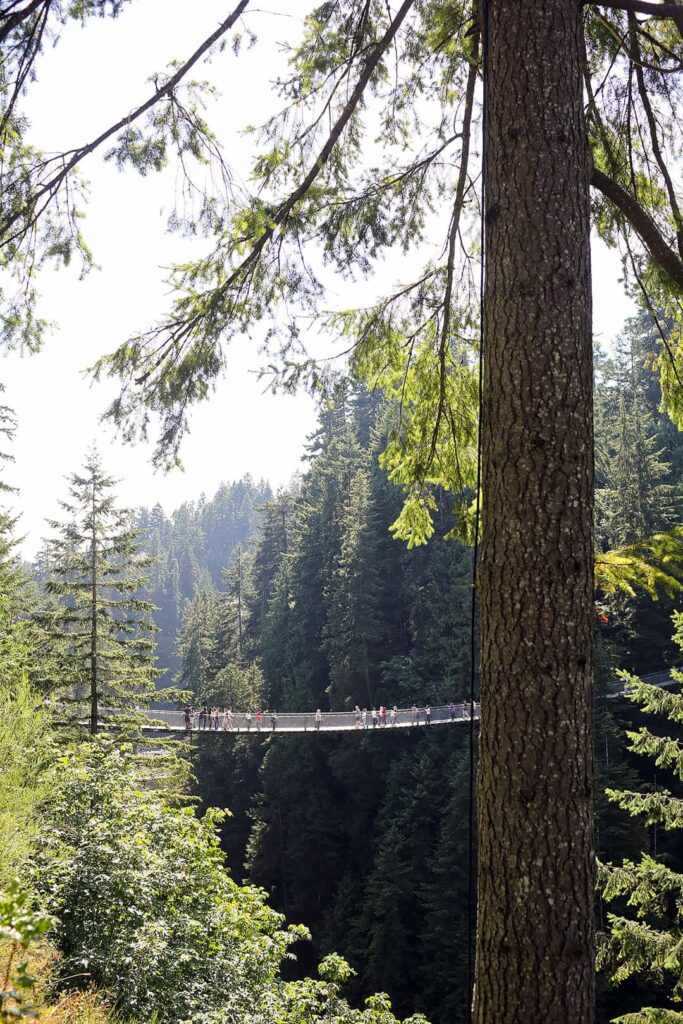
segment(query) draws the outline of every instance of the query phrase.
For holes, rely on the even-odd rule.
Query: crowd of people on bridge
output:
[[[239,731],[242,726],[248,733],[253,728],[259,732],[265,729],[275,732],[278,725],[278,713],[271,709],[234,713],[230,707],[205,706],[198,710],[192,705],[187,705],[184,710],[185,727],[187,731]],[[399,708],[395,705],[389,709],[385,705],[373,706],[370,710],[357,704],[352,712],[356,730],[382,729],[388,727],[395,727],[399,722]],[[430,725],[432,721],[432,709],[429,704],[419,707],[414,704],[410,709],[410,726]],[[469,718],[470,705],[466,703],[457,705],[452,701],[447,707],[448,719],[452,722],[459,718]],[[319,707],[312,718],[313,727],[317,731],[324,725],[325,715]],[[304,729],[309,724],[307,714],[304,718]],[[329,711],[328,715],[349,714]]]

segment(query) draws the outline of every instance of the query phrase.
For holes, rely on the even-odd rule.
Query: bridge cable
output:
[[[470,648],[470,695],[468,807],[467,936],[467,953],[466,1020],[471,1024],[473,1017],[476,917],[476,884],[475,861],[476,833],[475,809],[476,789],[476,751],[475,728],[477,635],[477,581],[480,537],[482,465],[482,444],[484,339],[486,240],[486,152],[489,22],[488,0],[481,0],[482,73],[481,168],[480,233],[480,258],[479,305],[480,309],[478,387],[478,410],[477,465],[471,585]]]

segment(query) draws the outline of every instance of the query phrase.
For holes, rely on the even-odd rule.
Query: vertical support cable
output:
[[[484,305],[486,250],[486,139],[487,117],[488,43],[489,18],[488,13],[488,0],[481,0],[482,66],[482,116],[481,129],[482,145],[480,219],[480,309],[478,391],[478,406],[479,416],[477,450],[477,470],[474,531],[472,559],[470,637],[470,687],[468,831],[467,972],[466,1009],[466,1021],[472,1023],[474,994],[476,901],[475,854],[476,837],[475,830],[476,754],[475,729],[477,634],[477,579],[480,533],[482,466],[483,368],[484,362]]]

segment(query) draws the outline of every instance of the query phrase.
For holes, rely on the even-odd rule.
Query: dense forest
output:
[[[435,493],[433,539],[412,548],[393,536],[403,499],[381,463],[397,411],[349,381],[339,383],[336,403],[322,406],[301,475],[284,491],[246,477],[175,511],[119,509],[115,486],[95,449],[70,480],[59,519],[31,568],[15,557],[16,520],[2,518],[2,689],[0,794],[3,811],[0,912],[10,985],[1,1005],[29,1013],[35,999],[76,1021],[105,1019],[113,1002],[124,1020],[228,1020],[230,1012],[255,1021],[276,1010],[289,1023],[311,999],[319,1020],[392,1022],[383,991],[400,1018],[421,1013],[434,1024],[467,1020],[471,785],[468,728],[266,737],[196,733],[185,742],[143,739],[144,704],[159,698],[239,709],[338,709],[467,701],[471,675],[472,548],[459,537],[449,495]],[[660,410],[661,396],[651,367],[652,323],[642,315],[630,322],[611,353],[599,355],[596,386],[598,499],[595,529],[599,549],[648,571],[644,586],[601,583],[596,594],[595,746],[598,776],[596,847],[602,866],[595,908],[601,933],[598,1020],[604,1023],[665,995],[672,974],[674,998],[680,978],[672,951],[680,912],[667,903],[683,869],[676,796],[682,697],[644,685],[632,689],[637,708],[608,696],[608,684],[619,668],[638,675],[676,666],[682,643],[676,535],[683,494],[683,442]],[[645,712],[669,716],[671,737],[649,732]],[[9,454],[15,419],[6,406],[1,418]],[[12,878],[29,866],[32,896]],[[33,945],[29,966],[17,969],[15,953]],[[322,981],[309,980],[322,962]],[[370,999],[364,1012],[349,1008]]]
[[[247,481],[222,489],[213,502],[176,514],[160,564],[166,565],[187,520],[213,522],[221,507],[232,552],[221,566],[210,543],[191,559],[193,590],[181,609],[154,590],[159,625],[180,620],[175,639],[179,684],[191,690],[196,704],[292,710],[467,700],[470,676],[471,550],[454,536],[454,519],[448,495],[438,495],[434,515],[437,530],[429,544],[410,549],[390,536],[401,509],[401,495],[377,460],[392,429],[392,414],[377,398],[347,384],[334,407],[324,409],[307,451],[307,470],[294,488],[271,497]],[[193,753],[199,791],[205,806],[228,806],[234,814],[222,826],[222,839],[235,875],[265,888],[277,909],[312,928],[313,942],[300,954],[299,971],[334,949],[345,956],[357,972],[350,989],[357,998],[379,989],[389,991],[400,1013],[423,1012],[436,1024],[464,1019],[467,945],[468,749],[465,730],[450,733],[348,737],[283,737],[272,743],[229,737],[200,738]],[[598,499],[596,534],[601,550],[623,549],[667,532],[680,521],[683,486],[683,441],[660,410],[661,398],[651,363],[653,325],[644,317],[631,321],[611,354],[600,356],[596,391]],[[636,593],[597,591],[598,695],[620,667],[644,675],[678,663],[672,620],[680,591],[671,575],[668,584]],[[652,783],[652,773],[626,752],[626,710],[600,698],[596,706],[596,742],[600,787]],[[616,859],[633,852],[646,838],[600,795],[598,856]],[[247,508],[244,533],[234,527],[236,506]],[[621,997],[604,996],[610,1014]]]
[[[472,548],[459,537],[449,495],[435,493],[433,539],[412,548],[393,536],[403,499],[381,463],[397,412],[360,386],[340,381],[336,402],[322,407],[301,476],[279,493],[247,477],[174,512],[119,509],[115,486],[95,449],[70,481],[62,512],[33,567],[23,567],[14,554],[16,523],[8,514],[2,519],[2,716],[2,920],[9,985],[0,1012],[31,1012],[34,1000],[73,1021],[105,1019],[113,1003],[124,1020],[260,1021],[273,1012],[283,1021],[392,1022],[387,997],[400,1018],[421,1013],[434,1024],[467,1020],[471,787],[469,730],[462,728],[266,737],[196,733],[185,742],[143,739],[144,706],[156,697],[238,709],[332,709],[467,701],[471,675]],[[677,785],[681,697],[646,685],[632,690],[641,711],[608,697],[607,685],[619,668],[643,675],[676,665],[682,640],[675,540],[683,492],[683,443],[660,410],[660,394],[651,367],[652,324],[644,315],[630,322],[611,354],[600,355],[596,389],[598,497],[595,529],[599,547],[641,567],[647,547],[649,581],[642,587],[598,587],[595,618],[598,657],[595,716],[598,791],[596,846],[602,865],[596,911],[601,929],[599,1022],[665,997],[669,975],[680,984],[672,953],[680,913],[663,903],[683,868],[683,850],[675,835],[680,807],[666,787]],[[642,710],[670,716],[673,738],[648,733]],[[12,875],[30,864],[31,898]],[[15,429],[11,409],[2,410],[7,443]],[[27,967],[17,967],[15,955],[32,946]],[[321,981],[309,980],[321,963]]]

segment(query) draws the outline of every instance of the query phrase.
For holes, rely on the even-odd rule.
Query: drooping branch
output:
[[[679,255],[683,258],[683,218],[672,178],[664,157],[659,139],[657,122],[645,81],[641,60],[640,46],[636,28],[636,20],[634,15],[629,14],[629,27],[632,47],[637,61],[634,65],[635,75],[641,100],[647,119],[653,153],[665,184],[674,221],[676,225],[676,232]]]
[[[656,224],[647,212],[622,186],[595,166],[592,171],[591,184],[601,192],[618,210],[635,231],[647,249],[655,263],[683,290],[683,261],[667,243]]]
[[[0,44],[24,21],[28,18],[40,7],[45,4],[45,0],[32,0],[25,7],[11,13],[8,9],[0,12]],[[49,2],[47,5],[49,9]]]
[[[441,420],[446,410],[446,381],[447,369],[446,365],[450,339],[451,309],[455,263],[456,242],[459,234],[461,217],[464,206],[468,172],[470,141],[475,89],[478,72],[479,38],[477,33],[473,45],[473,50],[466,87],[459,172],[449,234],[446,280],[443,315],[439,343],[439,401],[428,461],[428,467],[433,462],[438,443]]]
[[[682,34],[683,32],[683,8],[676,3],[655,3],[648,0],[583,0],[584,6],[599,6],[635,14],[640,13],[656,18],[673,20]]]
[[[0,239],[4,245],[7,241],[7,234],[16,223],[36,208],[43,198],[54,196],[76,165],[85,157],[97,150],[114,135],[137,120],[164,98],[170,96],[189,71],[218,40],[229,31],[248,6],[249,0],[241,0],[229,15],[210,36],[209,35],[182,66],[141,105],[111,126],[90,142],[64,155],[64,162],[57,172],[36,190],[25,205],[14,212],[0,224]]]
[[[307,194],[329,160],[355,110],[363,97],[366,87],[384,55],[416,0],[404,0],[386,31],[366,57],[361,73],[345,105],[330,132],[316,159],[299,184],[273,212],[269,225],[255,238],[247,255],[228,275],[225,281],[209,298],[210,310],[220,304],[233,288],[241,286],[258,263],[264,250],[278,230],[285,226],[296,206]],[[195,314],[191,319],[174,323],[163,341],[153,362],[134,381],[137,386],[144,385],[162,365],[170,353],[183,346],[193,334],[202,318]]]

